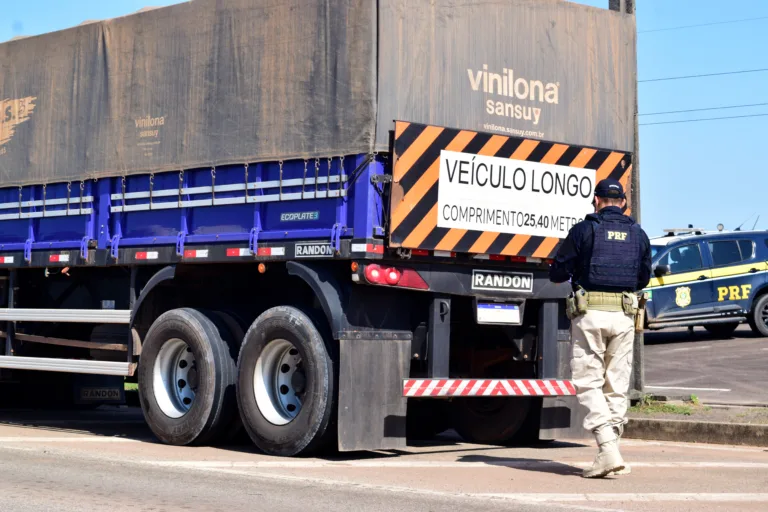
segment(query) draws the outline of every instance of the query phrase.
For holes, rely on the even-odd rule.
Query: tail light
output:
[[[383,267],[377,264],[370,264],[365,266],[364,273],[367,282],[371,284],[378,285],[428,290],[429,286],[419,274],[418,272],[412,269],[408,268]]]
[[[373,284],[383,284],[383,270],[380,266],[376,265],[369,265],[365,267],[365,276],[367,281]]]
[[[392,267],[385,270],[385,280],[387,284],[393,286],[397,286],[402,276],[401,272],[397,269]]]

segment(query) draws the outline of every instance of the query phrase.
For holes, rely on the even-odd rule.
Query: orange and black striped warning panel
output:
[[[398,121],[395,125],[393,180],[389,229],[391,246],[414,249],[539,258],[551,258],[567,233],[567,228],[590,211],[582,211],[577,220],[562,213],[530,217],[543,228],[558,222],[558,236],[551,236],[555,228],[539,230],[536,226],[519,228],[529,220],[518,215],[523,208],[516,205],[526,193],[515,194],[525,183],[525,176],[509,174],[519,166],[506,166],[507,158],[538,165],[539,177],[549,174],[549,186],[553,188],[557,179],[564,188],[568,172],[573,172],[573,179],[567,183],[570,189],[577,190],[579,176],[591,176],[591,185],[607,177],[619,180],[629,195],[632,153],[564,144]],[[482,192],[475,198],[469,215],[482,215],[493,220],[488,224],[504,228],[478,230],[438,226],[438,196],[448,194],[448,185],[439,193],[440,176],[451,171],[448,161],[441,163],[442,150],[467,156],[464,181],[476,179],[469,169],[469,159],[489,162],[484,179],[488,182],[488,166],[503,164],[505,185],[489,191],[495,195],[497,206],[502,196],[504,207],[486,211]],[[582,197],[576,197],[582,210],[591,204],[593,191],[585,183]],[[557,198],[555,193],[547,197],[555,210],[564,208],[567,197]],[[528,194],[525,198],[530,202],[534,196]],[[534,180],[530,179],[527,186],[531,188]],[[495,187],[501,179],[497,173]],[[496,158],[484,160],[478,156]],[[455,167],[452,176],[457,176]]]

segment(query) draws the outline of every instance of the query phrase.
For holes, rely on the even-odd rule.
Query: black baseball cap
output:
[[[623,187],[619,181],[611,178],[607,178],[599,181],[595,188],[595,196],[605,198],[616,198],[621,199],[625,198]]]

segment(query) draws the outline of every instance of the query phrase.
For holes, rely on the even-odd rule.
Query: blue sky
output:
[[[759,214],[758,229],[768,229],[768,169],[761,151],[768,145],[768,116],[714,121],[646,126],[640,127],[640,143],[642,224],[651,236],[660,234],[663,228],[694,225],[712,229],[720,222],[731,230],[751,216],[745,227],[751,228]],[[638,32],[638,75],[640,80],[676,76],[768,68],[768,0],[639,0],[637,14]],[[639,84],[639,111],[644,113],[761,103],[768,103],[768,72],[762,72]],[[33,35],[69,27],[88,19],[102,19],[131,13],[147,5],[158,6],[174,4],[178,0],[26,0],[5,2],[0,27],[0,42],[17,35]],[[767,106],[658,116],[640,116],[640,123],[764,113],[768,114]],[[653,31],[657,29],[765,16],[762,20],[665,31]],[[577,0],[581,3],[606,8],[609,0]]]

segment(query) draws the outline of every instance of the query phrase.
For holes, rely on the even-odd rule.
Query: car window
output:
[[[719,241],[717,242],[709,242],[709,248],[712,255],[714,266],[720,266],[737,263],[742,260],[738,244],[736,241]]]
[[[700,250],[698,244],[691,244],[674,248],[669,251],[659,260],[659,264],[669,266],[671,274],[676,274],[701,269],[703,265]]]
[[[754,243],[750,240],[741,240],[738,242],[741,252],[742,260],[748,260],[754,258]]]
[[[658,253],[665,247],[663,246],[653,246],[652,244],[651,249],[651,259],[655,258]],[[768,247],[768,240],[766,240],[766,244]]]

